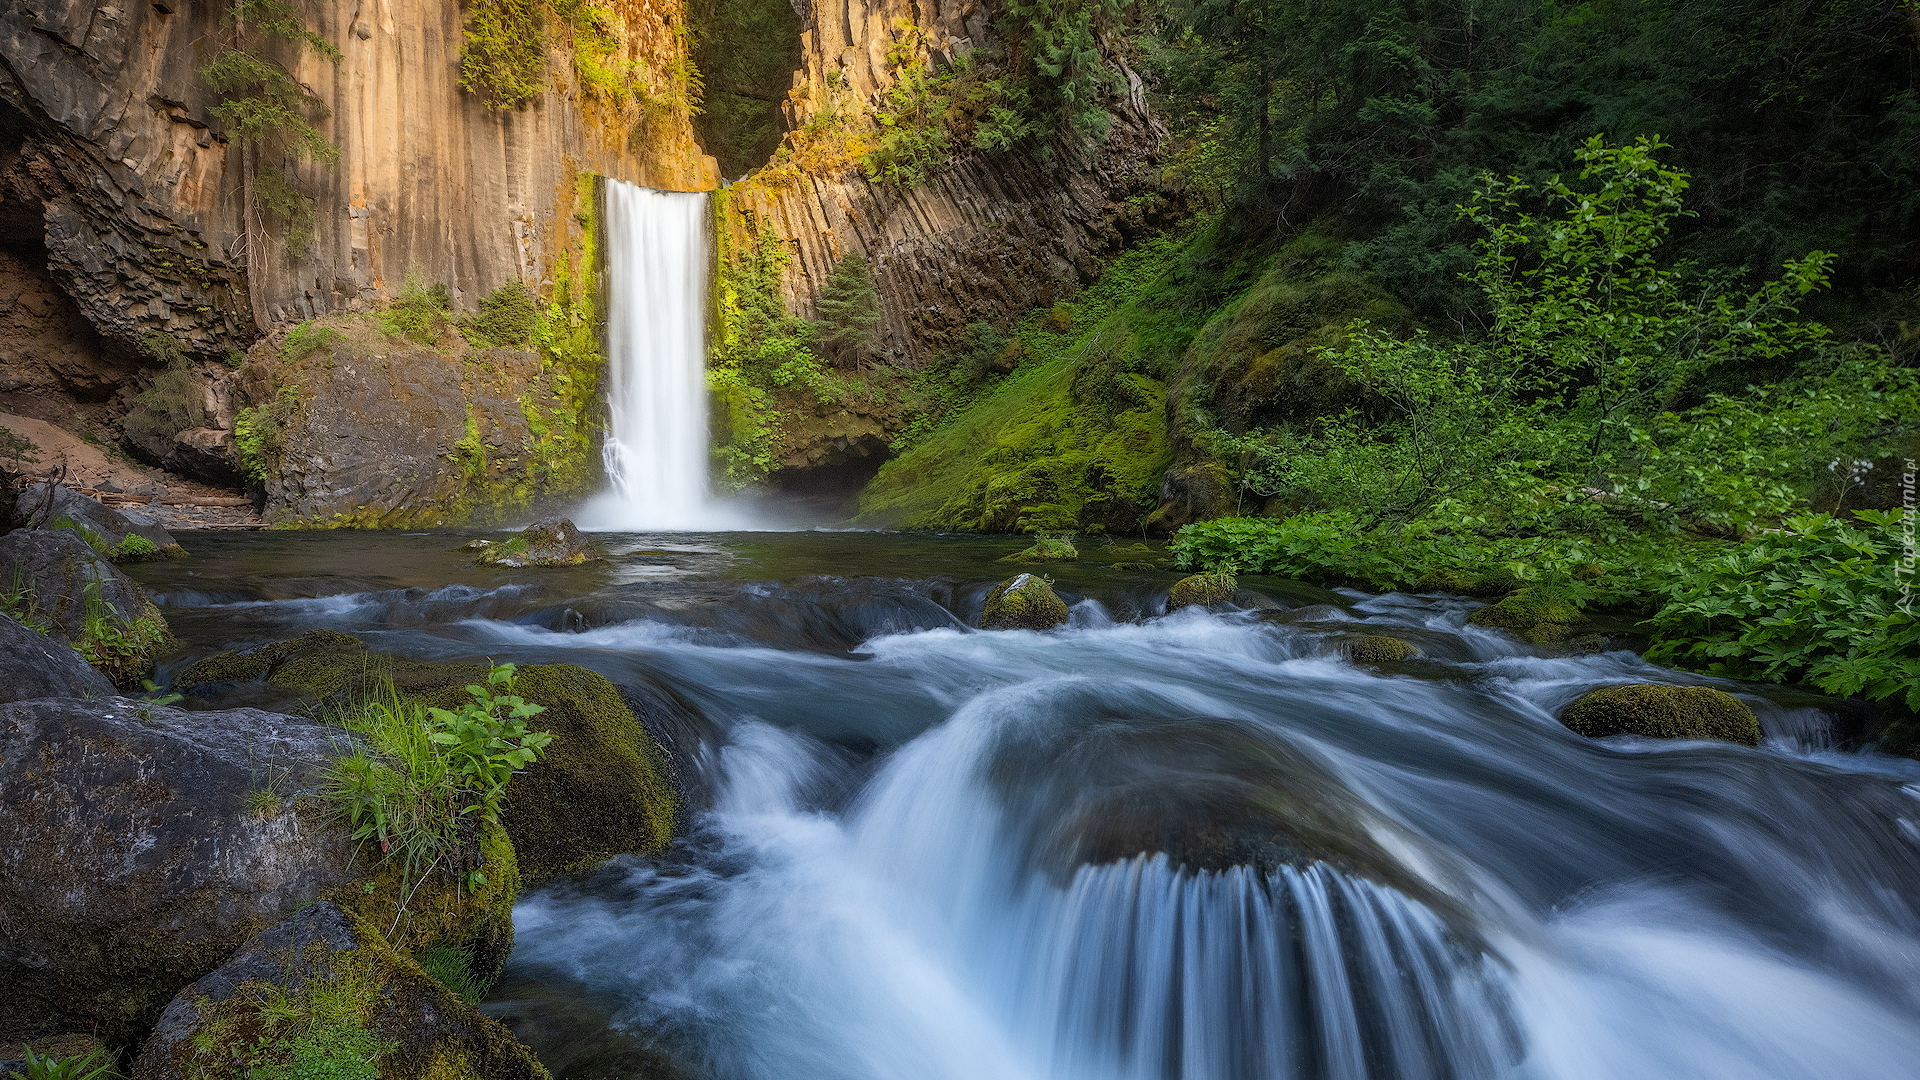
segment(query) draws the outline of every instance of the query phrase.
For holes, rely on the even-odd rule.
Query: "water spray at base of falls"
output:
[[[705,325],[710,259],[706,194],[661,191],[608,179],[603,180],[602,239],[606,271],[609,430],[602,450],[610,488],[581,511],[580,525],[592,530],[678,530],[740,527],[726,508],[715,505],[709,494],[709,433],[705,371]]]

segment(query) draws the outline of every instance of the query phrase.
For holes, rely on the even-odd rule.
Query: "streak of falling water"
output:
[[[602,217],[607,279],[607,326],[609,431],[602,450],[610,488],[582,511],[582,526],[592,529],[693,529],[725,525],[709,498],[709,436],[705,374],[705,320],[709,255],[706,194],[658,191],[606,179]]]

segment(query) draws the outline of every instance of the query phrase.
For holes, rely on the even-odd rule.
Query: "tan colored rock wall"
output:
[[[0,167],[8,210],[40,211],[51,269],[91,323],[109,338],[136,349],[149,332],[167,333],[191,352],[217,357],[272,323],[367,304],[397,288],[411,271],[448,286],[466,303],[517,275],[538,281],[559,193],[577,168],[668,189],[706,189],[718,183],[714,167],[695,145],[684,113],[637,126],[636,117],[595,102],[574,85],[567,58],[555,53],[553,88],[522,111],[498,114],[458,88],[461,6],[427,0],[299,0],[301,17],[344,53],[337,65],[309,51],[292,70],[333,112],[318,127],[342,151],[339,165],[303,164],[294,174],[317,198],[318,238],[307,258],[292,261],[271,229],[248,221],[242,148],[226,142],[208,109],[218,101],[197,73],[222,48],[224,5],[183,0],[37,0],[0,11]],[[678,0],[626,0],[615,5],[625,25],[628,55],[663,69],[683,47]]]
[[[1107,141],[1061,148],[1047,162],[1032,154],[965,154],[916,189],[868,181],[855,163],[830,161],[825,168],[807,166],[808,153],[796,155],[800,168],[764,170],[736,186],[731,204],[773,227],[794,252],[784,283],[789,308],[804,316],[840,257],[859,250],[871,260],[885,315],[879,348],[889,360],[912,368],[924,365],[936,350],[963,342],[965,325],[977,321],[998,323],[1071,294],[1097,271],[1100,258],[1159,223],[1153,203],[1128,199],[1154,191],[1161,177],[1156,158],[1162,129],[1151,117],[1135,79],[1132,92],[1113,104],[1115,126]],[[785,109],[795,129],[829,108],[870,118],[896,79],[887,56],[906,23],[926,42],[923,55],[940,61],[989,41],[992,7],[981,0],[825,0],[812,6],[803,39],[805,68],[797,74]]]

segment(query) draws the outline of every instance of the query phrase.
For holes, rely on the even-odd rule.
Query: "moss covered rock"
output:
[[[1233,574],[1220,571],[1191,575],[1181,579],[1172,586],[1169,593],[1168,610],[1172,611],[1187,606],[1209,607],[1215,604],[1230,602],[1237,592],[1237,580]]]
[[[1341,646],[1342,652],[1353,662],[1366,664],[1387,663],[1405,660],[1417,655],[1416,647],[1401,639],[1386,635],[1368,634],[1344,641]]]
[[[518,668],[513,692],[546,709],[529,720],[529,728],[555,734],[544,758],[513,779],[502,819],[517,854],[518,873],[531,886],[567,870],[589,866],[615,855],[658,851],[671,840],[679,802],[663,751],[623,700],[617,687],[598,674],[574,665],[531,665]],[[303,708],[321,717],[391,691],[431,707],[455,709],[467,701],[465,686],[485,679],[485,664],[425,662],[371,651],[355,637],[317,629],[290,640],[206,658],[183,669],[174,684],[191,692],[206,692],[219,683],[259,680],[299,693],[310,703]]]
[[[1069,618],[1068,607],[1043,576],[1023,573],[997,585],[988,594],[982,611],[981,627],[988,630],[1007,630],[1012,629],[1045,630],[1064,624]]]
[[[1586,619],[1579,609],[1563,598],[1552,593],[1531,589],[1524,589],[1474,613],[1468,620],[1473,625],[1506,630],[1534,645],[1551,645],[1563,643]]]
[[[1005,562],[1024,563],[1032,563],[1052,561],[1070,561],[1079,559],[1079,553],[1070,538],[1062,536],[1041,536],[1030,547],[1000,560]]]
[[[333,727],[253,709],[198,713],[113,697],[105,700],[43,699],[0,705],[0,968],[0,1044],[82,1029],[121,1042],[147,1027],[179,988],[217,966],[246,939],[327,893],[354,888],[353,848],[306,799],[323,788],[323,772],[352,740]]]
[[[123,512],[63,486],[39,484],[27,487],[18,497],[16,510],[21,519],[46,528],[72,530],[103,556],[118,562],[128,562],[186,557],[186,551],[157,521],[143,514]]]
[[[1652,738],[1715,739],[1756,747],[1762,735],[1754,712],[1731,695],[1708,687],[1632,684],[1600,688],[1583,695],[1564,708],[1559,719],[1571,730],[1592,738],[1629,734]]]
[[[171,631],[146,592],[73,531],[65,529],[19,530],[0,537],[0,609],[26,625],[72,645],[89,663],[121,688],[135,688],[152,671],[155,657],[174,642]]]
[[[566,871],[588,867],[618,854],[658,852],[673,839],[678,799],[669,777],[666,756],[608,680],[585,668],[564,664],[522,666],[516,673],[513,692],[546,709],[528,721],[530,728],[555,734],[543,759],[513,779],[502,820],[518,854],[520,872],[531,886]],[[422,697],[429,705],[451,706],[465,696],[462,683]]]
[[[505,1028],[485,1016],[385,941],[378,927],[332,903],[318,903],[257,935],[221,966],[180,992],[167,1006],[133,1066],[134,1080],[218,1080],[238,1076],[324,1077],[345,1080],[547,1080],[549,1074]]]
[[[474,561],[479,564],[519,568],[576,565],[601,558],[597,549],[569,519],[552,518],[538,522],[506,541],[486,544],[479,548]]]

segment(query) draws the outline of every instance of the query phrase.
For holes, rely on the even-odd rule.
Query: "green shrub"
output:
[[[479,347],[527,348],[530,344],[539,315],[538,303],[532,293],[523,282],[514,279],[481,299],[478,313],[461,320],[460,330],[469,341]]]
[[[864,255],[854,252],[842,257],[835,266],[816,301],[817,313],[814,340],[826,358],[844,366],[857,363],[869,354],[881,316],[879,297],[869,262]]]
[[[491,108],[504,111],[522,108],[547,87],[548,40],[544,6],[536,0],[482,0],[474,5],[464,27],[459,82],[461,88],[480,97]]]
[[[398,294],[389,301],[387,307],[377,316],[384,333],[428,346],[438,346],[444,338],[449,325],[448,315],[451,305],[450,292],[444,284],[430,285],[417,275],[409,275]]]
[[[412,879],[424,878],[449,855],[465,828],[482,823],[496,824],[511,776],[539,758],[553,735],[528,730],[524,719],[544,710],[512,694],[513,664],[494,666],[485,684],[466,687],[471,700],[458,711],[426,707],[404,700],[392,689],[336,718],[343,727],[366,734],[369,748],[337,760],[329,774],[328,796],[336,814],[347,822],[354,840],[377,843],[383,857],[397,859]]]
[[[1717,557],[1681,564],[1666,591],[1667,602],[1650,620],[1657,637],[1648,657],[1739,678],[1808,682],[1831,693],[1898,702],[1920,712],[1920,622],[1913,614],[1911,551],[1912,524],[1903,511],[1859,511],[1854,523],[1819,514],[1791,517],[1780,531],[1764,534]]]
[[[124,428],[131,433],[171,440],[178,432],[206,426],[203,386],[191,368],[172,367],[156,376],[150,386],[135,397],[134,405],[123,421]]]
[[[288,333],[279,351],[281,359],[288,363],[297,363],[315,352],[332,346],[341,340],[343,336],[339,330],[333,327],[320,325],[310,320],[298,325]]]

